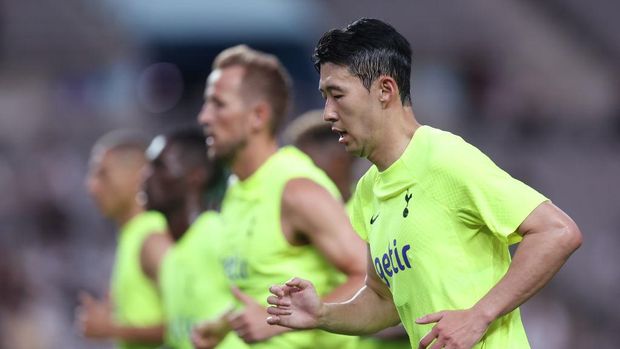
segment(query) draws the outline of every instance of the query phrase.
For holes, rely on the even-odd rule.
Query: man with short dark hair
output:
[[[411,52],[409,44],[393,27],[379,20],[363,18],[344,28],[327,32],[318,42],[314,57],[320,76],[319,88],[325,100],[324,119],[329,122],[348,152],[368,159],[374,164],[358,183],[353,200],[352,222],[355,229],[367,239],[370,251],[366,284],[352,300],[344,303],[324,303],[316,295],[311,282],[298,278],[271,289],[268,323],[297,328],[320,328],[337,333],[356,334],[372,333],[401,321],[407,330],[413,348],[473,348],[521,349],[529,346],[517,308],[546,284],[581,243],[581,233],[573,221],[545,197],[500,169],[479,150],[453,134],[418,124],[412,110],[409,87]],[[521,241],[511,262],[508,245]]]
[[[148,165],[144,188],[148,208],[160,212],[166,217],[169,233],[174,242],[162,263],[160,275],[160,285],[166,322],[165,344],[172,349],[192,349],[191,336],[191,328],[201,321],[213,319],[224,313],[232,306],[234,300],[229,290],[229,285],[218,258],[218,234],[220,234],[221,225],[216,211],[206,209],[211,205],[207,202],[208,194],[219,181],[222,176],[222,168],[214,161],[207,160],[205,149],[205,138],[200,129],[189,128],[176,130],[156,137],[147,150]],[[233,333],[229,333],[218,347],[222,349],[242,349],[248,347]]]
[[[265,321],[269,285],[285,281],[291,271],[305,275],[316,283],[318,292],[325,300],[340,301],[348,299],[362,286],[365,275],[363,254],[364,244],[351,227],[336,188],[326,175],[303,153],[292,147],[277,148],[276,133],[282,124],[288,107],[290,83],[287,72],[277,58],[241,45],[226,50],[218,55],[207,81],[204,105],[199,116],[199,122],[205,129],[210,154],[227,162],[234,176],[223,201],[221,214],[223,225],[222,261],[228,277],[235,286],[232,291],[244,308],[227,318],[230,328],[254,348],[353,348],[357,338],[336,335],[322,331],[295,331],[279,326],[269,326]],[[214,335],[209,326],[197,329],[194,343],[198,348],[209,347],[208,339]]]

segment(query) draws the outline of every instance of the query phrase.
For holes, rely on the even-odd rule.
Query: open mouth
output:
[[[343,143],[345,141],[345,137],[347,134],[347,132],[336,128],[332,128],[332,131],[338,134],[339,138],[338,141],[339,143]]]
[[[339,136],[339,138],[338,142],[340,143],[344,143],[345,141],[345,137],[347,134],[347,132],[341,131],[343,132],[338,132]]]

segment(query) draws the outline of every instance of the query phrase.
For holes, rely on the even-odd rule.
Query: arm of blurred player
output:
[[[152,233],[144,239],[140,254],[140,260],[142,271],[155,285],[159,285],[158,279],[159,269],[164,258],[168,250],[172,245],[173,243],[169,235],[164,233]]]
[[[364,284],[364,279],[366,275],[365,264],[366,249],[364,241],[354,232],[342,203],[337,200],[323,187],[308,179],[300,178],[290,180],[285,187],[282,197],[282,229],[288,241],[293,244],[311,243],[329,262],[347,277],[346,281],[323,298],[328,302],[337,302],[350,299]]]
[[[172,243],[168,234],[156,233],[151,233],[144,241],[140,253],[140,259],[141,267],[144,273],[155,285],[159,285],[158,280],[159,269],[164,257]],[[159,344],[163,342],[165,327],[163,324],[151,326],[133,326],[121,325],[110,319],[109,325],[110,337],[130,342],[143,343],[152,343]]]
[[[96,299],[88,293],[82,292],[79,297],[80,304],[76,312],[76,318],[77,326],[83,336],[94,339],[118,339],[129,342],[155,344],[161,344],[163,340],[164,327],[159,325],[144,327],[135,327],[120,325],[113,319],[111,303],[108,298],[101,300]]]
[[[352,335],[367,335],[398,324],[400,320],[394,304],[390,290],[377,276],[372,262],[368,256],[366,284],[351,300],[340,303],[324,303],[317,295],[312,284],[308,281],[297,278],[292,279],[284,285],[271,287],[270,290],[273,295],[268,298],[268,303],[272,305],[267,309],[269,314],[268,323],[299,329],[319,328],[331,332]]]
[[[426,348],[434,341],[433,347],[451,348],[470,348],[478,342],[493,321],[514,310],[542,288],[560,268],[574,251],[581,245],[582,237],[579,229],[571,218],[549,201],[538,206],[524,221],[518,228],[518,232],[523,238],[516,251],[512,262],[505,276],[481,299],[471,309],[451,311],[442,311],[419,318],[416,322],[422,324],[437,323],[429,333],[421,340],[419,348]]]

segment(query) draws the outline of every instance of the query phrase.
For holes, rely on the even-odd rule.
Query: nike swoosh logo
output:
[[[378,212],[375,216],[371,217],[370,222],[371,225],[374,224],[374,223],[377,219],[379,215],[379,214]]]

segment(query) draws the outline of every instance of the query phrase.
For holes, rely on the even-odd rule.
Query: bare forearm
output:
[[[385,328],[396,325],[400,321],[395,307],[391,299],[383,298],[370,288],[365,285],[355,297],[349,301],[342,303],[327,303],[323,306],[323,310],[319,320],[319,328],[331,332],[352,335],[366,335],[375,333]]]
[[[159,325],[146,327],[136,327],[121,325],[114,325],[112,331],[113,337],[125,341],[130,342],[150,344],[159,344],[163,343],[163,339],[165,328],[163,325]]]
[[[399,325],[387,328],[375,333],[372,337],[384,340],[390,340],[407,339],[408,337],[405,329],[401,323]]]
[[[347,281],[343,283],[334,289],[328,294],[323,297],[323,301],[326,302],[334,303],[347,301],[357,294],[360,289],[364,286],[365,277],[365,273],[361,274],[350,275],[347,279]]]
[[[506,274],[494,288],[473,307],[492,321],[512,311],[525,302],[542,288],[557,272],[566,261],[572,252],[578,248],[581,242],[581,236],[577,229],[577,232],[571,231],[549,232],[526,235],[517,249],[510,267]],[[551,238],[553,234],[557,235]]]

